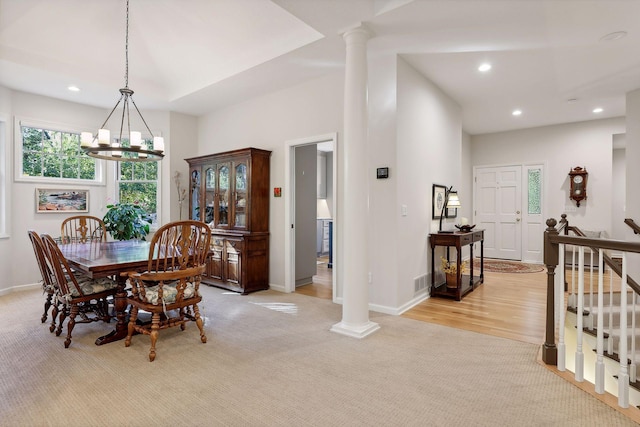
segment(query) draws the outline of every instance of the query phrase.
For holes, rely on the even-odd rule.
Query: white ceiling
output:
[[[130,0],[129,61],[129,87],[136,91],[135,100],[141,109],[165,109],[196,115],[332,72],[343,71],[345,48],[340,33],[362,21],[375,33],[369,44],[369,55],[398,54],[462,105],[464,130],[475,134],[625,115],[625,93],[640,88],[640,0],[499,0]],[[114,105],[124,84],[125,0],[0,0],[0,86],[108,108]],[[603,35],[624,30],[628,36],[616,41],[601,41]],[[483,74],[477,71],[478,64],[491,61],[492,71]],[[66,90],[72,83],[82,90],[75,93]],[[524,112],[517,118],[510,114],[517,107]],[[592,111],[596,106],[605,110],[596,116]]]

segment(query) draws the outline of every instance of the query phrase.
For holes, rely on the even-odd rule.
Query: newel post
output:
[[[555,270],[559,260],[558,247],[558,243],[551,243],[551,236],[556,236],[559,234],[555,227],[557,223],[556,219],[551,218],[546,221],[547,227],[544,233],[544,262],[547,268],[547,299],[546,322],[546,331],[545,342],[542,349],[542,359],[546,364],[557,365],[557,348],[555,342]]]

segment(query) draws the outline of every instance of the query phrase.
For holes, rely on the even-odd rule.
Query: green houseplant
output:
[[[151,219],[149,214],[139,205],[130,203],[118,203],[116,204],[107,205],[108,210],[103,219],[106,229],[114,239],[119,240],[144,239],[149,232]]]

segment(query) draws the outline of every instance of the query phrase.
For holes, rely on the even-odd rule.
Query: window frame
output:
[[[95,159],[96,169],[96,175],[95,179],[60,178],[27,176],[23,174],[23,147],[22,126],[49,130],[54,131],[78,134],[90,128],[88,125],[84,130],[75,125],[60,123],[48,122],[36,119],[20,118],[16,117],[14,123],[14,145],[15,149],[14,158],[14,181],[19,182],[44,183],[49,184],[102,186],[106,186],[106,169],[105,160],[99,159]]]
[[[114,177],[114,198],[119,204],[120,200],[120,183],[156,183],[156,210],[152,217],[154,218],[154,222],[159,222],[161,214],[161,207],[162,203],[161,201],[162,165],[162,161],[155,162],[157,165],[156,177],[155,181],[151,180],[121,180],[121,165],[127,161],[116,161],[113,169]],[[142,140],[145,141],[153,140],[153,136],[142,134]],[[145,162],[129,162],[135,167],[136,163],[145,165]]]

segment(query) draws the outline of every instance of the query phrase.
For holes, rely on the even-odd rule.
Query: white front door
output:
[[[487,167],[477,168],[475,178],[475,199],[476,203],[475,220],[477,228],[484,229],[484,257],[514,260],[521,260],[522,256],[521,252],[522,248],[521,205],[522,201],[521,192],[522,166]]]

